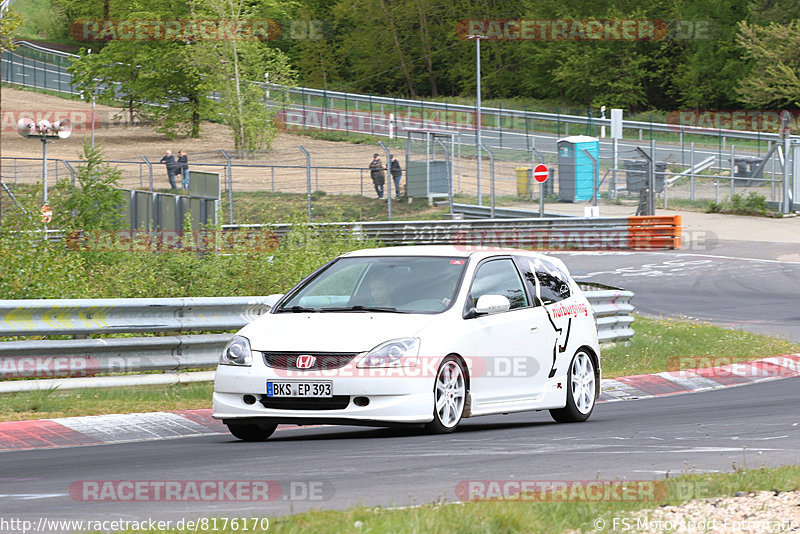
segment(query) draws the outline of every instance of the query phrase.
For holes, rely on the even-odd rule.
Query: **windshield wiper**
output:
[[[296,305],[289,308],[282,308],[278,311],[279,313],[288,312],[296,313],[315,312],[320,311],[313,308],[308,308]]]
[[[405,313],[393,307],[380,307],[372,306],[354,305],[356,306],[342,307],[331,307],[321,308],[320,312],[349,312],[353,311],[358,312],[378,312],[401,313]]]

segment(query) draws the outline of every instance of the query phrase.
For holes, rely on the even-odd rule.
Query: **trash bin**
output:
[[[531,176],[532,174],[531,168],[527,167],[519,167],[515,169],[517,181],[517,196],[527,199],[531,199],[533,192]]]
[[[626,190],[629,192],[639,192],[647,188],[649,164],[647,160],[641,159],[629,159],[623,161],[623,165],[626,172]],[[663,192],[665,179],[665,172],[667,167],[667,163],[663,161],[657,161],[655,164],[655,193]]]
[[[751,156],[738,156],[734,158],[735,171],[734,172],[734,186],[749,187],[757,186],[760,181],[749,178],[759,178],[763,177],[763,168],[758,176],[754,176],[755,171],[759,165],[763,162],[763,158]]]

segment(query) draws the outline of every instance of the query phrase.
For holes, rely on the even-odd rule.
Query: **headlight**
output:
[[[228,344],[223,351],[219,363],[223,365],[231,365],[248,366],[252,365],[252,356],[249,339],[236,335]]]
[[[381,367],[390,367],[411,366],[416,365],[420,347],[420,338],[403,338],[388,341],[379,345],[367,353],[357,365],[358,368]]]

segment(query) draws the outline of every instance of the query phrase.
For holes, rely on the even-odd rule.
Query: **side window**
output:
[[[540,284],[542,301],[546,304],[557,302],[570,297],[570,290],[567,275],[550,262],[544,261],[539,261],[536,266],[536,276]]]
[[[473,307],[477,302],[478,298],[483,295],[489,294],[502,295],[508,297],[510,304],[510,309],[528,307],[527,297],[523,287],[522,281],[511,259],[501,259],[487,262],[481,265],[478,269],[473,280],[470,292]]]

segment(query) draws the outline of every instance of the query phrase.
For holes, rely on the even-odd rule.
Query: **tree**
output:
[[[0,50],[12,50],[16,47],[12,39],[16,30],[23,22],[22,16],[11,8],[7,8],[4,12],[0,11]]]
[[[785,24],[773,23],[763,26],[741,22],[739,26],[739,36],[737,41],[744,51],[744,55],[752,64],[752,72],[741,81],[739,93],[744,101],[756,107],[767,109],[774,107],[787,107],[796,108],[800,106],[800,19]]]
[[[265,100],[265,89],[256,81],[264,80],[264,73],[269,73],[269,83],[285,86],[292,84],[295,77],[287,56],[277,49],[268,46],[252,32],[248,35],[248,28],[255,28],[265,13],[241,0],[199,0],[195,5],[197,17],[209,15],[232,24],[226,39],[199,41],[191,47],[191,62],[205,74],[202,85],[203,89],[208,92],[214,91],[220,96],[216,110],[223,121],[231,127],[236,151],[241,154],[247,151],[268,148],[278,131],[274,121],[275,109],[267,107]]]
[[[57,212],[65,215],[72,214],[57,222],[60,228],[67,230],[111,230],[123,227],[124,223],[120,209],[125,199],[124,193],[118,186],[121,176],[121,171],[104,161],[101,146],[92,147],[89,141],[85,139],[80,163],[76,171],[76,182],[75,186],[64,179],[57,184]]]
[[[165,43],[137,42],[113,40],[98,53],[92,53],[82,50],[81,57],[73,61],[68,70],[73,75],[74,85],[83,93],[85,100],[90,100],[93,92],[99,89],[98,96],[100,101],[107,104],[113,104],[121,100],[127,110],[129,123],[133,123],[139,120],[148,120],[150,116],[146,105],[156,103],[148,99],[153,93],[153,77],[145,75],[159,63],[162,56],[161,47]],[[156,82],[157,87],[164,85]]]

